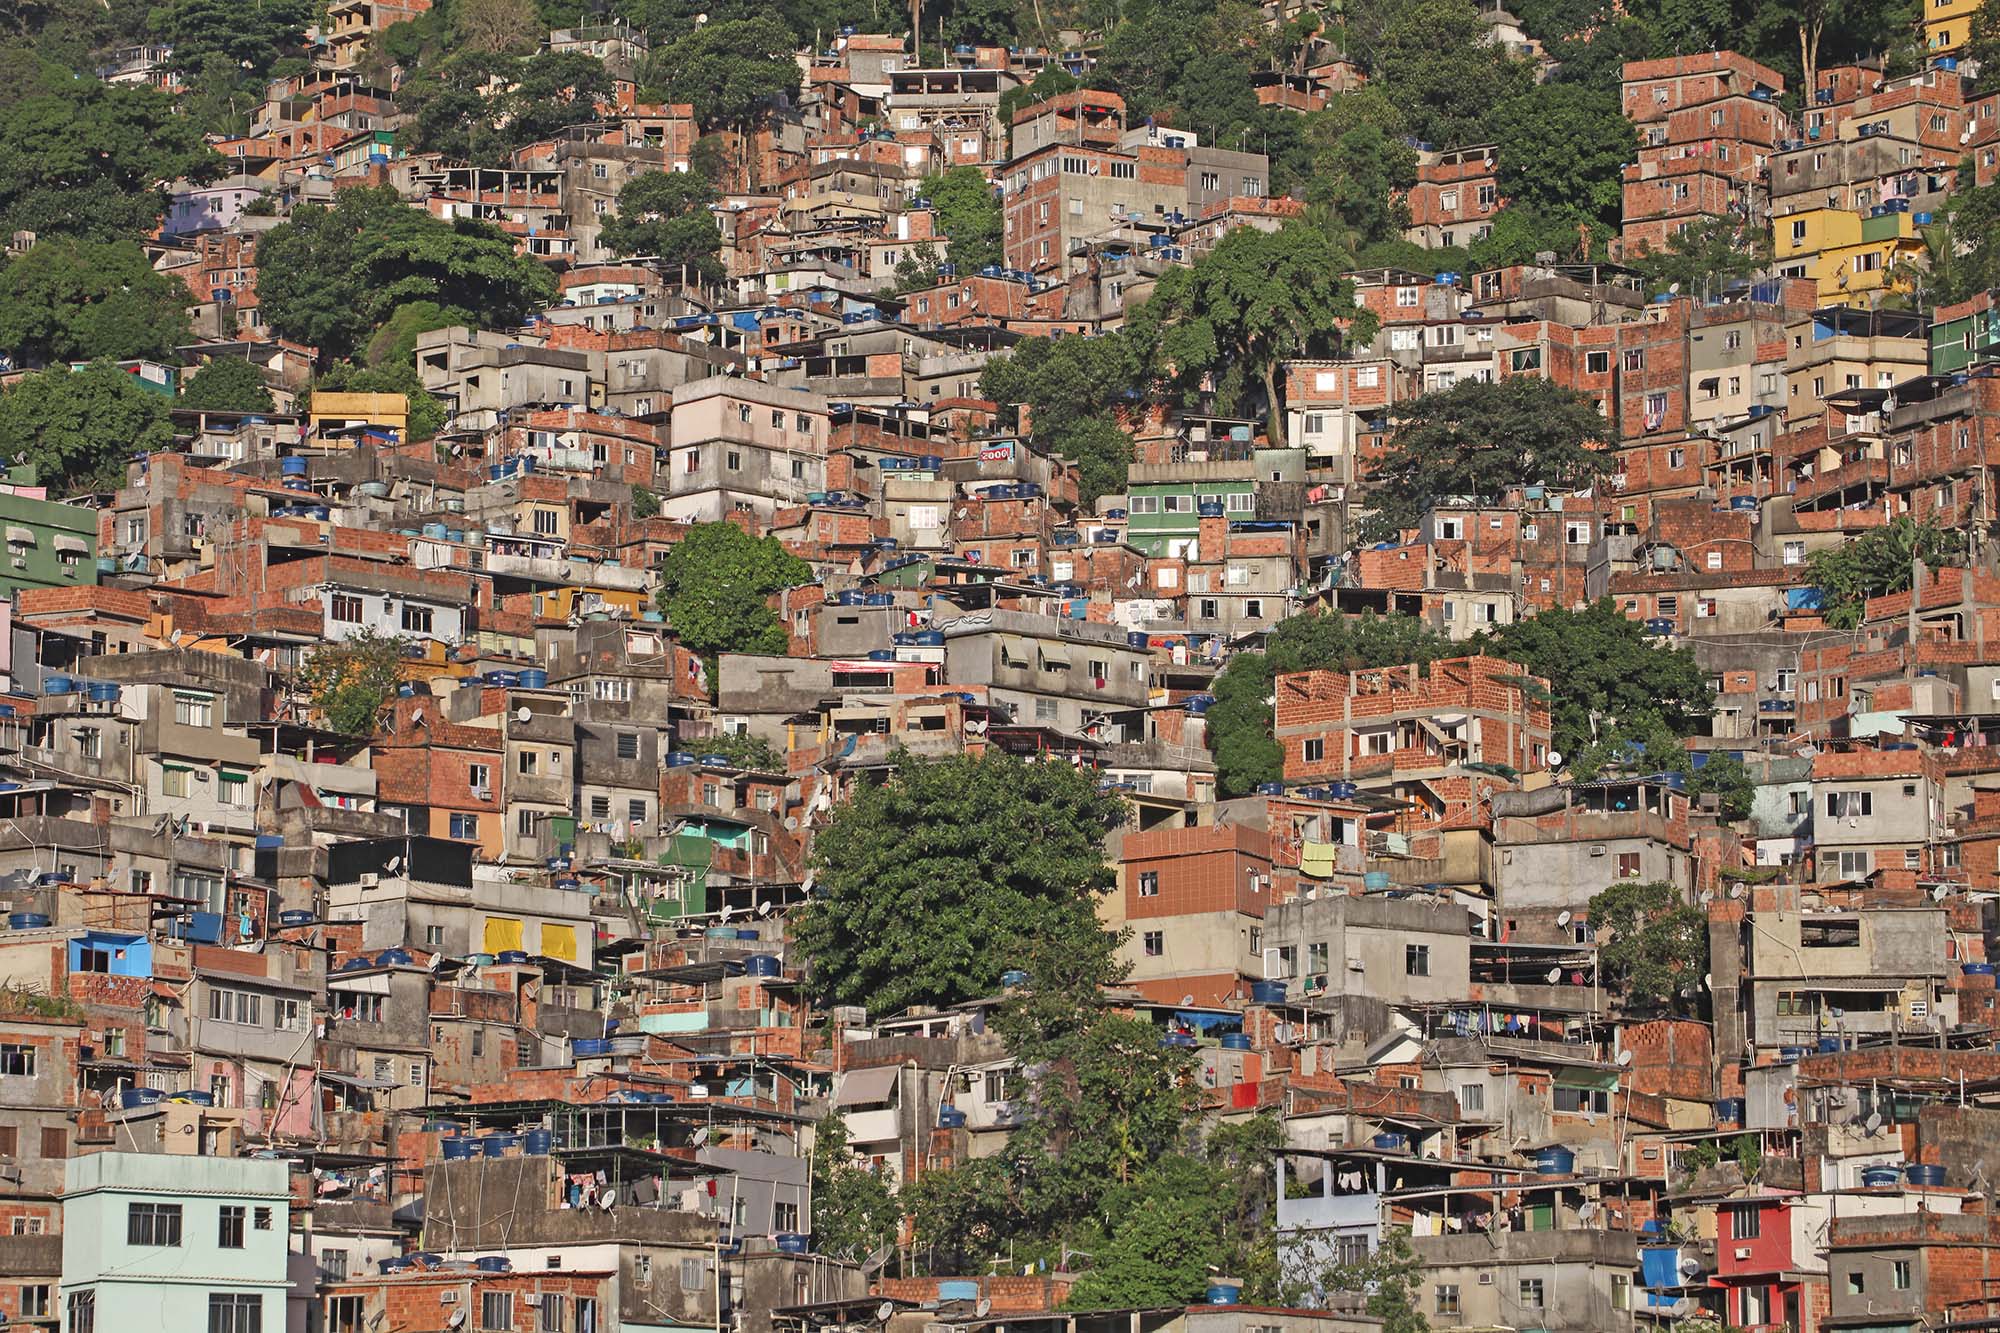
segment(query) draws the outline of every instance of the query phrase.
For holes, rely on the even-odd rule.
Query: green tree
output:
[[[961,276],[977,272],[980,268],[1004,263],[1002,236],[1002,213],[992,185],[977,166],[960,166],[924,179],[918,189],[918,197],[926,199],[936,211],[938,227],[948,241],[947,258]]]
[[[1560,261],[1582,258],[1602,258],[1613,231],[1593,226],[1568,214],[1550,215],[1519,207],[1503,207],[1493,218],[1489,233],[1468,246],[1468,263],[1476,269],[1530,264],[1543,252],[1554,253]]]
[[[746,733],[734,734],[717,734],[699,738],[695,743],[701,756],[721,755],[744,767],[764,772],[783,773],[786,769],[785,761],[766,739]]]
[[[467,219],[446,222],[405,204],[392,188],[342,190],[333,206],[306,205],[263,237],[258,247],[260,308],[267,322],[282,336],[316,346],[325,360],[351,355],[403,305],[428,301],[452,322],[498,329],[521,324],[553,296],[556,282],[547,268],[515,253],[513,241],[495,226]]]
[[[634,519],[643,520],[657,517],[662,509],[659,495],[648,487],[634,485],[632,489],[631,511]]]
[[[665,268],[685,267],[698,273],[704,282],[721,282],[727,274],[719,258],[721,237],[711,208],[720,198],[711,182],[691,172],[653,172],[635,177],[619,189],[616,213],[604,220],[599,241],[615,254],[656,257]]]
[[[830,1113],[817,1125],[810,1162],[812,1207],[811,1228],[816,1252],[859,1263],[880,1247],[894,1243],[901,1213],[882,1176],[856,1160],[850,1149],[847,1128],[839,1113]]]
[[[1541,483],[1562,491],[1584,486],[1613,470],[1614,457],[1597,446],[1616,437],[1590,397],[1544,378],[1518,375],[1492,381],[1467,380],[1409,401],[1396,411],[1390,442],[1371,475],[1373,513],[1364,528],[1364,540],[1392,539],[1441,498],[1495,501],[1511,487]]]
[[[120,360],[138,358],[173,359],[177,347],[191,340],[185,311],[191,296],[185,284],[157,273],[138,244],[130,240],[96,241],[74,237],[57,237],[39,242],[0,271],[0,345],[11,350],[18,363],[35,366],[97,358]]]
[[[30,230],[44,240],[67,234],[100,239],[140,237],[155,228],[165,208],[164,183],[182,178],[205,182],[221,174],[225,163],[204,143],[199,126],[176,114],[172,99],[151,89],[78,79],[14,102],[0,118],[0,231]]]
[[[1977,62],[1982,71],[2000,71],[2000,6],[1990,10],[1982,4],[1974,13],[1970,22],[1967,42],[1962,58],[1968,62]]]
[[[1575,754],[1600,735],[1629,734],[1653,718],[1677,737],[1689,736],[1712,709],[1713,695],[1691,649],[1660,647],[1650,640],[1639,623],[1629,618],[1607,597],[1583,609],[1554,608],[1495,630],[1486,640],[1486,652],[1520,663],[1528,673],[1550,682],[1554,745],[1559,752]]]
[[[948,1169],[926,1171],[898,1194],[911,1216],[915,1251],[925,1256],[927,1270],[942,1273],[982,1272],[991,1258],[1002,1252],[1007,1240],[1027,1225],[1016,1194],[1013,1168],[1009,1160],[996,1156],[973,1159]]]
[[[306,0],[167,0],[150,15],[153,34],[172,48],[175,67],[189,73],[202,70],[210,56],[221,56],[231,65],[259,75],[283,57],[303,54],[305,27],[313,18],[313,6]]]
[[[1137,343],[1121,333],[1096,337],[1070,336],[1025,339],[1007,356],[990,359],[982,373],[981,392],[988,399],[1027,408],[1027,427],[1034,443],[1045,451],[1072,459],[1079,465],[1081,496],[1087,505],[1102,495],[1123,492],[1131,453],[1130,436],[1118,425],[1118,412],[1137,396],[1134,386],[1144,379],[1144,363]]]
[[[1352,14],[1371,9],[1379,15],[1380,41],[1358,53],[1406,119],[1410,134],[1439,148],[1474,144],[1491,140],[1489,125],[1494,109],[1533,84],[1532,70],[1489,41],[1480,12],[1450,0],[1368,0],[1350,7]]]
[[[1335,1266],[1322,1275],[1319,1285],[1325,1290],[1365,1294],[1364,1313],[1382,1321],[1382,1333],[1429,1333],[1430,1327],[1421,1307],[1423,1265],[1409,1241],[1407,1230],[1398,1227],[1388,1232],[1374,1251],[1365,1260]]]
[[[1245,227],[1231,232],[1193,266],[1172,268],[1160,277],[1151,297],[1127,320],[1153,349],[1160,379],[1186,401],[1212,390],[1221,409],[1245,415],[1252,406],[1252,387],[1260,387],[1273,445],[1283,444],[1281,403],[1276,386],[1277,369],[1284,359],[1333,357],[1350,343],[1364,343],[1373,336],[1375,317],[1355,304],[1353,282],[1340,275],[1345,263],[1319,228],[1295,223],[1273,233]]]
[[[1648,246],[1632,262],[1654,292],[1677,289],[1695,296],[1717,298],[1731,282],[1750,279],[1769,265],[1772,253],[1770,227],[1731,217],[1714,217],[1701,220],[1669,237],[1664,251],[1654,252]]]
[[[1686,902],[1673,884],[1655,882],[1617,884],[1590,898],[1586,917],[1598,942],[1598,968],[1601,981],[1618,995],[1625,1012],[1663,1011],[1692,1015],[1706,1007],[1704,978],[1709,969],[1709,939],[1705,912]]]
[[[664,47],[657,47],[642,68],[641,83],[649,100],[692,104],[704,130],[720,127],[746,128],[764,106],[798,91],[802,75],[794,55],[794,37],[781,21],[768,17],[753,17],[698,25]]]
[[[26,376],[0,396],[0,457],[33,465],[44,482],[62,492],[112,489],[124,483],[126,462],[132,455],[166,449],[173,440],[169,398],[145,388],[111,362],[101,361],[75,372],[59,367]]]
[[[1917,520],[1905,514],[1883,527],[1873,529],[1838,546],[1816,551],[1807,561],[1807,574],[1821,594],[1827,624],[1840,629],[1853,629],[1861,623],[1867,598],[1910,589],[1915,564],[1920,563],[1932,570],[1964,562],[1964,538],[1960,530],[1943,528],[1931,519]]]
[[[610,101],[612,90],[611,76],[603,62],[583,52],[545,52],[525,57],[510,72],[510,87],[496,103],[495,125],[501,142],[511,150],[557,138],[573,127],[599,119],[601,103]]]
[[[299,669],[298,682],[329,729],[346,736],[364,738],[373,734],[384,709],[401,683],[405,640],[365,629],[337,643],[326,643],[316,647]]]
[[[810,990],[822,1002],[864,1004],[875,1014],[890,1015],[916,1004],[948,1005],[992,993],[1002,972],[1018,964],[1033,939],[1058,937],[1079,954],[1108,956],[1114,942],[1096,922],[1096,900],[1112,886],[1101,838],[1126,816],[1122,801],[1099,791],[1091,777],[1062,764],[1031,764],[995,753],[927,762],[908,759],[883,785],[864,789],[835,811],[814,846],[816,889],[797,927],[796,941],[810,964]]]
[[[1325,209],[1337,226],[1333,235],[1343,250],[1354,251],[1383,242],[1400,240],[1408,222],[1408,211],[1401,194],[1415,181],[1416,153],[1405,141],[1390,138],[1377,124],[1363,124],[1349,130],[1315,156],[1315,170],[1307,191],[1308,202]]]
[[[1692,799],[1711,794],[1717,797],[1720,817],[1729,823],[1749,818],[1755,799],[1757,785],[1743,762],[1727,751],[1711,751],[1701,767],[1692,769],[1687,785],[1687,792]]]
[[[1948,199],[1936,223],[1924,232],[1931,262],[1931,275],[1927,293],[1939,305],[1958,302],[2000,285],[2000,183],[1960,189]],[[1961,170],[1961,179],[1969,180],[1970,172]]]
[[[1206,1162],[1178,1153],[1158,1158],[1120,1202],[1109,1239],[1094,1251],[1095,1262],[1075,1281],[1064,1307],[1070,1310],[1183,1308],[1198,1301],[1221,1252],[1221,1195],[1219,1173]]]
[[[1622,166],[1636,159],[1636,134],[1615,93],[1564,84],[1540,84],[1502,103],[1493,113],[1491,136],[1498,146],[1499,190],[1512,207],[1522,207],[1544,216],[1589,221],[1609,234],[1617,229],[1622,215]]]
[[[813,581],[811,568],[771,537],[754,538],[733,523],[717,522],[697,525],[661,561],[658,600],[681,645],[709,660],[711,682],[715,655],[723,652],[783,655],[789,647],[789,633],[765,601],[779,590]]]
[[[190,409],[232,412],[268,413],[275,411],[275,403],[260,371],[248,361],[224,356],[208,363],[184,380],[178,406]]]
[[[1282,620],[1268,636],[1265,651],[1234,654],[1212,688],[1216,699],[1203,718],[1207,743],[1218,767],[1218,789],[1225,798],[1249,795],[1258,785],[1282,779],[1283,752],[1273,736],[1275,679],[1279,674],[1318,669],[1348,670],[1410,663],[1425,664],[1460,650],[1418,618],[1399,614],[1380,617],[1370,613],[1357,617],[1305,615]]]

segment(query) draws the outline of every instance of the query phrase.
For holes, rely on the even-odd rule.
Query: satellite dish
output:
[[[1577,1215],[1580,1222],[1588,1222],[1595,1216],[1599,1208],[1595,1201],[1585,1201],[1578,1209]]]
[[[760,917],[768,917],[772,910],[772,903],[767,900],[759,903],[756,914]]]
[[[975,1316],[979,1318],[985,1318],[991,1313],[992,1303],[990,1299],[981,1297],[975,1305]]]
[[[886,1323],[894,1316],[896,1308],[893,1302],[884,1301],[877,1307],[876,1317],[879,1322]]]
[[[608,1212],[612,1210],[614,1206],[614,1197],[608,1193],[600,1198],[599,1203],[600,1210],[604,1212]]]
[[[1181,1004],[1185,1006],[1191,1006],[1194,1002],[1194,997],[1190,994],[1182,996]]]
[[[1629,1049],[1620,1050],[1615,1062],[1621,1067],[1626,1067],[1630,1065],[1634,1058],[1634,1053]]]
[[[1572,919],[1572,915],[1570,911],[1566,909],[1558,913],[1557,922],[1558,926],[1565,926],[1569,925]]]
[[[729,920],[733,911],[733,907],[728,904],[724,904],[720,909],[718,916],[719,920],[725,922]]]
[[[516,710],[516,719],[519,723],[526,724],[532,721],[534,715],[531,709],[524,705]]]
[[[1712,992],[1714,988],[1713,978],[1712,973],[1705,973],[1703,980],[1703,984],[1704,988]]]
[[[446,1320],[448,1328],[455,1329],[461,1327],[466,1321],[466,1310],[461,1307],[452,1311]]]
[[[1561,975],[1561,971],[1560,967],[1555,967],[1550,969],[1546,976],[1546,981],[1550,984],[1555,984],[1559,982]]]
[[[1873,1134],[1881,1128],[1882,1122],[1882,1117],[1879,1112],[1872,1112],[1864,1123],[1864,1127],[1868,1133]]]
[[[1934,901],[1941,901],[1947,894],[1948,890],[1947,885],[1940,884],[1933,887],[1931,891],[1931,896]]]
[[[1564,757],[1561,752],[1552,750],[1547,754],[1547,764],[1551,769],[1560,767],[1563,763]]]

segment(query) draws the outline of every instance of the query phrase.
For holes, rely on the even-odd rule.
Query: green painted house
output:
[[[1241,465],[1220,465],[1243,475],[1226,478],[1179,478],[1169,481],[1133,481],[1128,488],[1127,542],[1150,557],[1181,555],[1197,539],[1202,506],[1220,505],[1223,518],[1235,521],[1251,520],[1255,512],[1255,482]],[[1187,471],[1201,471],[1205,465],[1189,465]]]
[[[2000,312],[1996,312],[1991,292],[1983,292],[1969,300],[1938,309],[1930,328],[1929,372],[1938,375],[1955,374],[1975,364],[2000,359]]]
[[[95,510],[50,500],[36,483],[33,467],[11,468],[5,482],[0,482],[0,534],[5,537],[6,561],[0,568],[0,594],[33,588],[88,586],[98,583],[96,556],[98,515]]]

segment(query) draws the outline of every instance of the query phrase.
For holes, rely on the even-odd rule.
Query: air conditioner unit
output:
[[[440,1304],[455,1304],[459,1298],[459,1294],[457,1290],[449,1288],[439,1290],[438,1297]]]
[[[481,801],[489,802],[493,800],[493,795],[491,789],[487,788],[476,788],[473,792],[474,797]]]
[[[1494,1281],[1494,1275],[1489,1271],[1483,1271],[1478,1274],[1478,1285],[1492,1285]]]
[[[520,1302],[524,1307],[532,1309],[539,1307],[541,1299],[540,1295],[536,1293],[525,1293],[520,1296]]]
[[[359,875],[358,880],[360,886],[365,888],[378,887],[380,880],[379,874],[374,872],[364,872]]]
[[[1745,1246],[1734,1249],[1734,1258],[1737,1260],[1747,1260],[1751,1258],[1753,1252],[1751,1247]]]
[[[1589,851],[1590,857],[1602,857],[1606,855],[1606,848],[1602,845],[1592,845]]]

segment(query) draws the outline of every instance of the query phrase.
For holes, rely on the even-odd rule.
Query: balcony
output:
[[[509,577],[553,585],[567,585],[611,591],[644,592],[649,581],[646,571],[615,564],[571,558],[535,557],[512,554],[490,553],[486,557],[486,571],[497,577]]]

